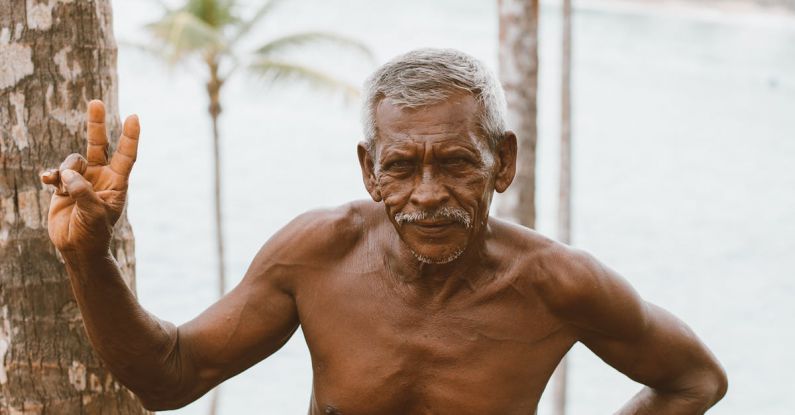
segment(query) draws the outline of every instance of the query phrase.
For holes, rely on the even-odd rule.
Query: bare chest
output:
[[[375,274],[322,279],[323,283],[299,294],[297,299],[302,326],[312,357],[314,375],[312,413],[367,414],[429,414],[433,413],[488,414],[534,413],[539,397],[554,368],[574,341],[560,323],[532,298],[508,285],[504,288],[486,287],[480,292],[476,290],[448,303],[431,305],[408,301],[401,292],[379,282]]]

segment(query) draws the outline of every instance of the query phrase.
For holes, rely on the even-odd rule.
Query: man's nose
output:
[[[425,166],[412,193],[410,200],[415,207],[426,209],[439,207],[443,205],[448,201],[450,196],[444,185],[440,182],[439,178],[434,175],[430,166]]]

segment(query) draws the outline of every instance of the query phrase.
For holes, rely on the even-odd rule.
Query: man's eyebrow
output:
[[[476,144],[469,141],[459,142],[454,143],[442,142],[438,144],[439,151],[448,152],[462,150],[474,153],[478,153],[481,151],[480,147]]]
[[[442,157],[448,157],[452,156],[456,157],[461,156],[467,156],[476,158],[480,159],[481,156],[476,148],[458,147],[454,147],[440,148],[437,152],[437,154]]]
[[[397,156],[412,156],[414,153],[413,149],[405,148],[401,148],[395,145],[390,146],[385,146],[382,150],[379,155],[378,161],[383,163],[386,159]]]
[[[408,151],[395,150],[393,151],[383,151],[379,160],[381,162],[391,159],[398,158],[414,157],[414,152]]]

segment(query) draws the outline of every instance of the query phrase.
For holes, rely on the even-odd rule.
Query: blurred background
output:
[[[730,380],[729,393],[711,414],[790,414],[795,412],[793,334],[795,319],[795,167],[795,7],[784,1],[691,1],[687,2],[579,0],[574,2],[572,241],[626,276],[644,298],[671,310],[693,328],[726,366]],[[217,285],[212,197],[212,137],[204,79],[185,66],[170,68],[126,43],[147,43],[145,25],[163,15],[156,2],[113,0],[114,26],[120,49],[118,66],[120,113],[139,113],[143,127],[138,161],[132,175],[129,215],[136,237],[137,280],[140,302],[156,316],[180,324],[194,317],[217,299]],[[362,138],[358,100],[299,84],[270,87],[260,79],[239,73],[224,86],[220,129],[228,281],[234,286],[263,242],[296,215],[308,210],[368,197],[361,182],[354,145]],[[452,47],[471,53],[497,71],[498,21],[496,1],[468,0],[345,0],[291,0],[281,2],[248,36],[252,47],[269,38],[298,31],[331,31],[366,43],[375,56],[369,63],[332,47],[295,55],[357,86],[380,63],[417,47]],[[219,404],[221,414],[305,414],[311,390],[311,364],[300,330],[277,354],[224,384]],[[560,117],[561,8],[558,0],[541,3],[539,30],[538,159],[538,231],[555,237]],[[611,414],[641,388],[578,345],[569,359],[569,414]],[[208,396],[171,414],[207,414]],[[538,413],[550,415],[550,398],[545,395]]]

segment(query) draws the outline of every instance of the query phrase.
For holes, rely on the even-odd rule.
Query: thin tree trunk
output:
[[[215,61],[209,60],[208,65],[210,72],[210,80],[208,81],[207,88],[210,102],[209,111],[212,123],[213,141],[214,176],[214,200],[217,256],[218,268],[218,282],[219,298],[225,294],[226,288],[225,267],[224,246],[222,212],[222,191],[220,145],[220,136],[218,126],[218,119],[222,109],[220,102],[220,91],[224,81],[218,77],[218,66]],[[218,405],[221,388],[219,384],[213,390],[210,404],[209,415],[215,415],[218,411]]]
[[[558,365],[553,375],[553,415],[565,415],[566,413],[567,390],[568,364],[568,359],[565,355]]]
[[[223,82],[218,76],[218,64],[210,60],[208,63],[210,71],[210,79],[208,82],[207,87],[210,103],[208,110],[212,121],[213,145],[214,175],[214,204],[217,256],[218,258],[218,279],[219,297],[224,295],[226,290],[224,245],[222,215],[222,202],[221,197],[222,193],[221,170],[220,143],[220,138],[218,126],[218,119],[222,109],[220,103],[220,92]]]
[[[220,150],[218,124],[218,115],[211,115],[212,120],[213,134],[214,180],[214,207],[215,219],[216,243],[218,262],[218,289],[219,297],[223,296],[226,290],[225,263],[222,214],[222,205],[221,196],[222,194]]]
[[[571,244],[571,190],[572,178],[571,155],[571,108],[572,32],[572,11],[571,0],[563,0],[562,19],[562,51],[561,74],[561,126],[560,149],[559,191],[558,210],[558,237],[560,241],[567,244]],[[553,377],[554,391],[554,415],[565,415],[566,411],[567,389],[567,358],[563,357]]]
[[[505,91],[508,107],[507,118],[508,128],[516,133],[518,141],[517,175],[512,185],[501,198],[498,211],[503,216],[509,217],[516,222],[531,228],[535,227],[536,214],[535,199],[536,177],[537,107],[536,103],[538,63],[538,17],[539,5],[538,0],[498,0],[499,18],[499,76]]]
[[[568,359],[565,355],[563,358],[555,369],[555,373],[552,375],[554,392],[552,397],[553,415],[566,415],[566,399],[567,391],[566,384],[568,376],[568,370],[569,364]]]
[[[39,174],[47,168],[57,167],[69,153],[86,151],[85,114],[87,101],[93,98],[105,100],[111,145],[115,147],[120,131],[118,112],[116,63],[117,51],[113,34],[109,0],[67,1],[0,0],[0,414],[146,414],[136,397],[114,379],[94,353],[87,338],[62,260],[49,240],[47,230],[47,212],[52,190],[40,184]],[[134,241],[130,226],[124,213],[116,226],[112,250],[122,270],[125,281],[134,290]]]

